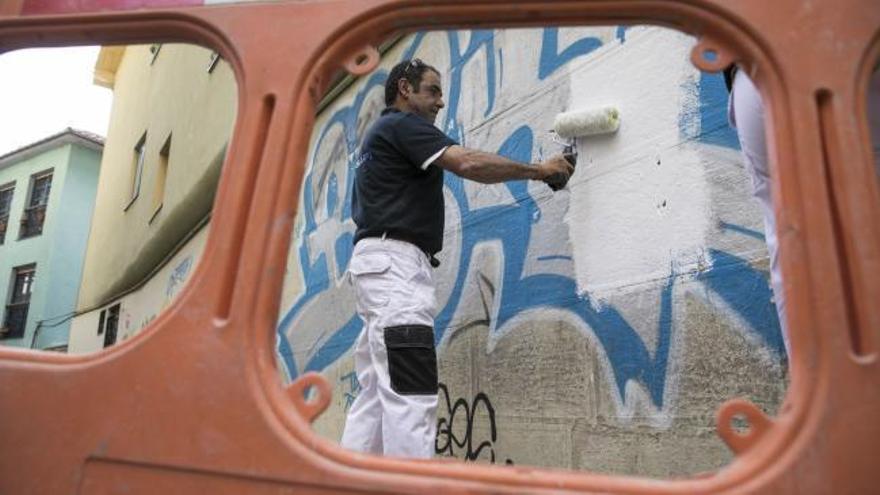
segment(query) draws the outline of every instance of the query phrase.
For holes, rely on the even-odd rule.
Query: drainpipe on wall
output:
[[[35,345],[38,334],[42,326],[43,321],[38,321],[37,324],[29,347],[32,349],[35,349]]]

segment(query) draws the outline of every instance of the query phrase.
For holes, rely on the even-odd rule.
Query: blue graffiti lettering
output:
[[[560,53],[558,50],[558,44],[559,28],[545,28],[543,34],[543,38],[538,75],[538,80],[544,80],[559,68],[578,56],[585,55],[601,47],[603,43],[600,39],[593,37],[589,37],[581,39],[573,43]]]
[[[436,317],[436,337],[438,344],[451,329],[461,303],[476,247],[489,241],[499,245],[503,264],[493,314],[487,314],[491,332],[498,332],[524,312],[540,308],[552,308],[574,314],[595,337],[606,354],[618,395],[625,402],[625,387],[630,380],[643,384],[655,406],[663,407],[673,326],[673,287],[678,275],[672,269],[660,293],[656,348],[650,351],[637,331],[614,306],[595,307],[587,296],[580,294],[573,278],[574,267],[567,235],[554,244],[560,251],[529,258],[534,227],[543,225],[542,209],[524,181],[503,184],[514,200],[511,204],[471,207],[462,178],[446,173],[445,185],[462,220],[460,255],[451,293]],[[352,253],[351,188],[358,147],[358,122],[370,92],[384,83],[385,72],[378,72],[366,80],[351,105],[337,110],[326,122],[314,146],[319,151],[332,128],[340,126],[346,161],[344,169],[330,172],[330,164],[319,162],[316,154],[303,184],[303,228],[297,247],[304,284],[303,291],[283,315],[277,327],[279,356],[292,379],[304,371],[325,369],[349,351],[363,326],[352,308],[336,308],[347,315],[337,327],[327,329],[328,338],[302,351],[302,369],[296,363],[289,333],[308,304],[331,291],[342,290],[344,270]],[[741,316],[772,349],[782,349],[782,341],[764,273],[753,269],[747,262],[721,251],[712,250],[715,267],[697,278]],[[480,53],[485,53],[487,103],[483,114],[489,116],[494,108],[496,85],[496,52],[498,67],[502,64],[501,50],[495,51],[493,31],[472,31],[466,48],[462,52],[457,31],[445,33],[450,55],[447,114],[441,128],[464,145],[464,126],[458,119],[464,66]],[[719,92],[716,84],[699,80],[699,108],[684,108],[680,119],[682,132],[699,124],[699,135],[688,136],[709,143],[732,147],[726,130],[718,125]],[[591,52],[603,44],[595,36],[578,40],[560,53],[558,49],[558,28],[545,29],[537,77],[540,81],[574,58]],[[536,150],[533,130],[525,125],[516,128],[502,143],[497,153],[529,164]],[[401,58],[413,58],[424,39],[424,33],[417,33]],[[526,270],[526,263],[554,263],[554,272]],[[326,219],[318,221],[316,197],[322,192],[327,195],[323,206]],[[748,229],[729,225],[725,228],[749,235]],[[340,182],[345,186],[342,201],[338,204]],[[623,43],[626,30],[618,29],[617,36]],[[319,242],[328,234],[331,241]]]

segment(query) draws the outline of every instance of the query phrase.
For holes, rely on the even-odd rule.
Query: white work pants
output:
[[[730,97],[729,114],[731,125],[737,129],[740,143],[745,160],[745,165],[752,182],[754,195],[759,201],[762,208],[765,228],[765,234],[770,260],[771,282],[787,353],[790,355],[788,332],[786,321],[785,301],[778,259],[778,246],[776,233],[775,216],[771,199],[771,183],[765,134],[764,109],[759,92],[747,75],[741,70],[736,73]],[[880,71],[875,71],[870,82],[867,98],[869,123],[874,151],[875,168],[880,176]]]
[[[355,347],[355,367],[361,388],[349,411],[341,442],[344,447],[361,452],[411,458],[429,458],[433,456],[436,432],[437,372],[433,327],[436,308],[435,292],[429,258],[413,244],[390,239],[366,238],[356,244],[348,270],[357,295],[357,311],[364,324]]]
[[[785,301],[779,264],[778,247],[775,218],[771,196],[771,183],[766,142],[764,120],[764,109],[760,95],[753,83],[742,70],[738,70],[735,76],[730,97],[729,114],[731,125],[736,128],[745,162],[745,167],[752,183],[753,194],[759,201],[763,215],[765,237],[769,255],[771,284],[787,353],[790,354],[789,342],[785,314]]]

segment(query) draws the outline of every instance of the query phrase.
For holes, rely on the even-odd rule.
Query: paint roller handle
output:
[[[547,178],[545,181],[554,192],[563,189],[567,184],[570,177],[562,173],[557,173]],[[573,167],[576,166],[577,153],[573,145],[566,145],[563,151],[563,156]]]
[[[576,166],[577,152],[573,145],[565,145],[563,152],[563,157],[574,167]]]

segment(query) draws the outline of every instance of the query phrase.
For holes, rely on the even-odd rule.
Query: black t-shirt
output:
[[[434,254],[442,249],[444,223],[443,170],[432,163],[445,148],[456,143],[424,118],[392,108],[386,108],[380,117],[367,131],[357,162],[352,199],[352,216],[357,227],[354,242],[366,237],[376,237],[386,233],[389,237],[413,243],[427,253]]]

